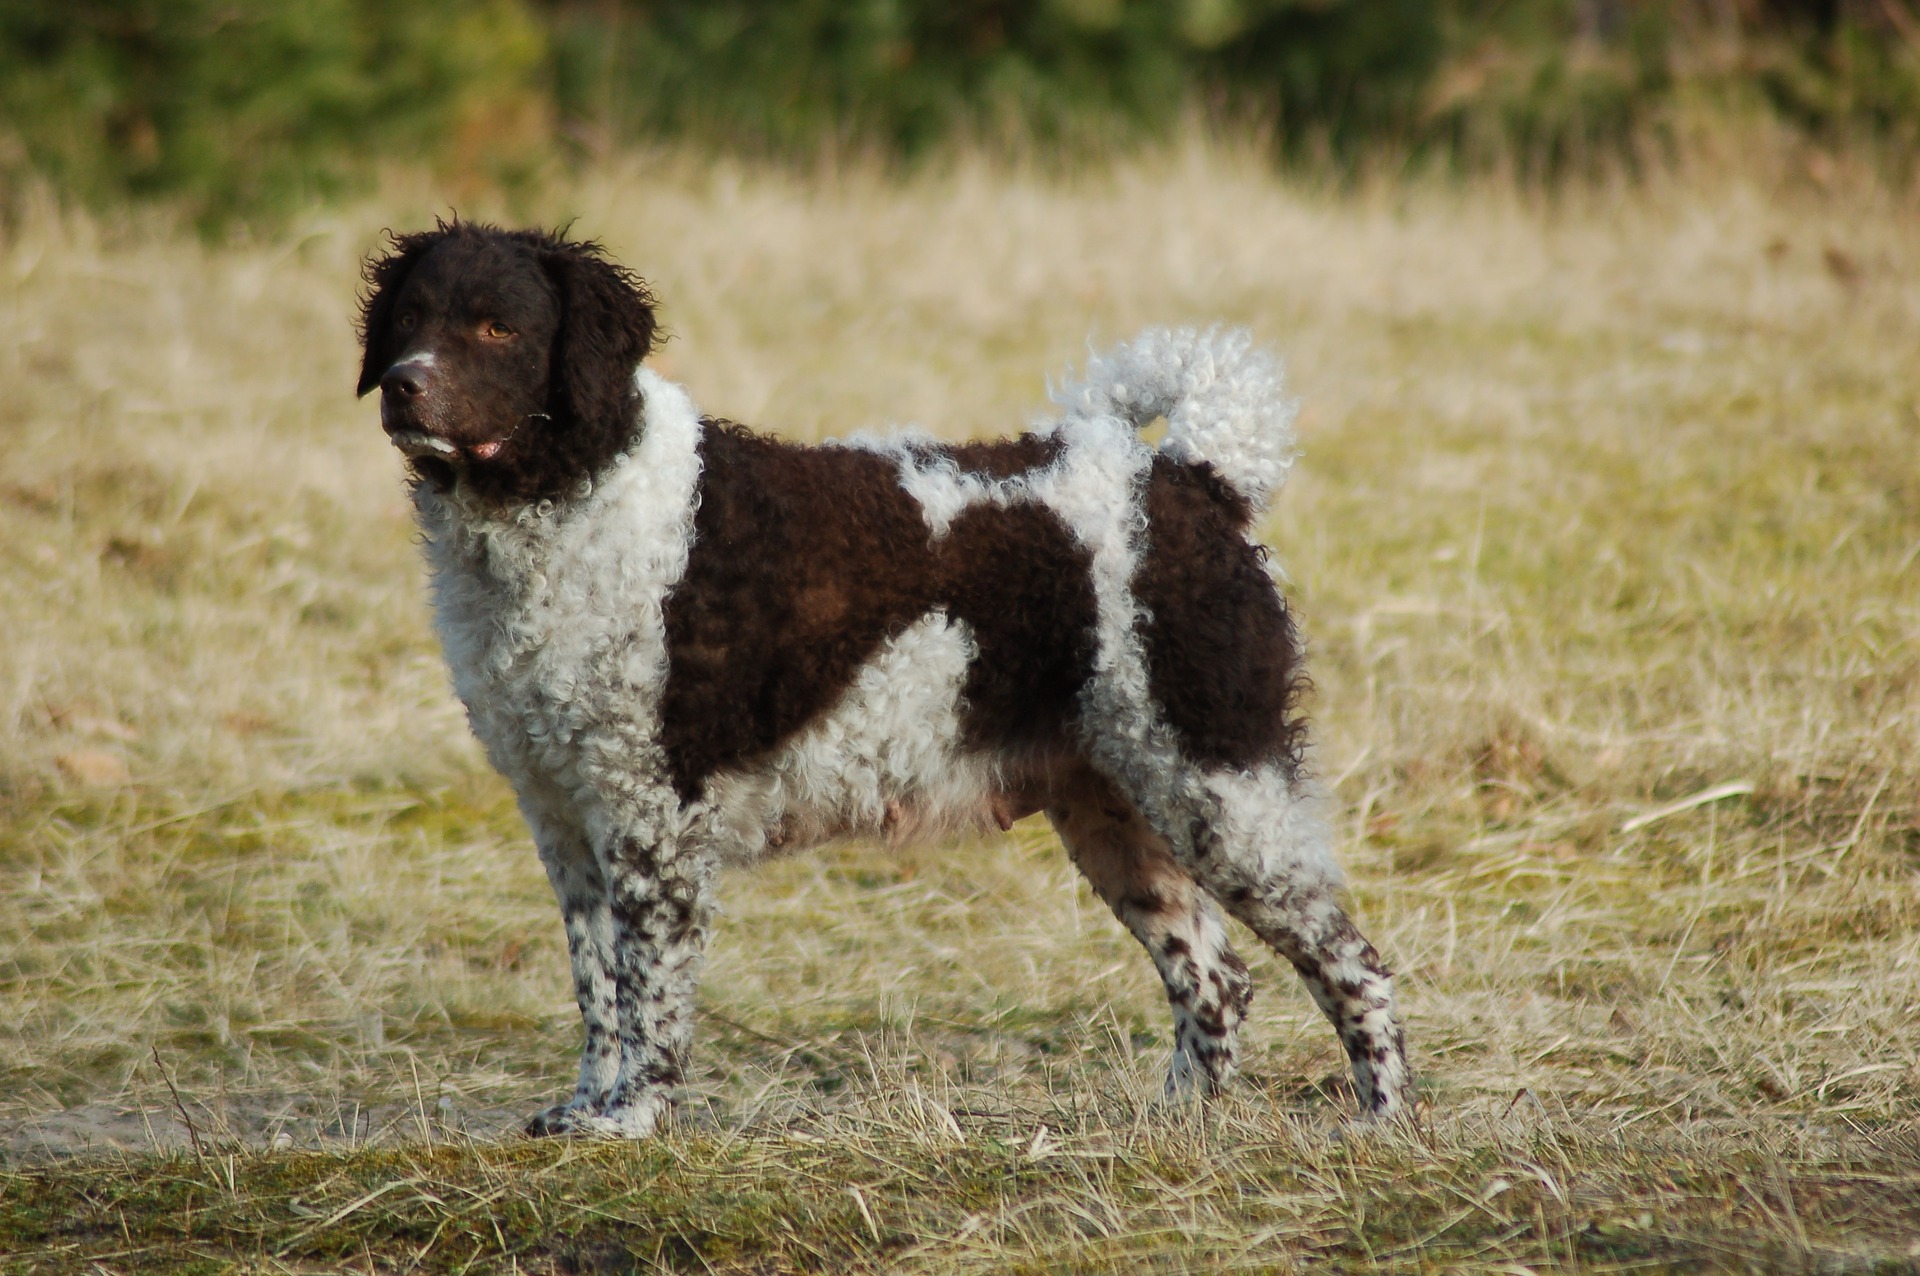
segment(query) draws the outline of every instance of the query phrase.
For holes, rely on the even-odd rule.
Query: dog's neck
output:
[[[611,536],[648,561],[643,575],[654,579],[671,565],[670,585],[683,570],[700,468],[701,417],[684,390],[644,367],[636,371],[635,388],[640,407],[630,445],[560,496],[504,502],[461,480],[446,488],[416,481],[411,492],[430,568],[443,591],[450,576],[514,593],[525,593],[535,578],[569,570],[568,558]]]

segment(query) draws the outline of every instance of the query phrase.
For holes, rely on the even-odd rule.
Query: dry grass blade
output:
[[[1624,834],[1631,833],[1677,815],[1683,814],[1713,802],[1752,794],[1756,787],[1751,781],[1739,780],[1715,785],[1689,796],[1624,821],[1618,830]]]

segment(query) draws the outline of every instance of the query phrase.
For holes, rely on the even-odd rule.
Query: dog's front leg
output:
[[[620,1052],[618,1073],[611,1092],[596,1114],[576,1124],[583,1131],[614,1137],[641,1138],[651,1135],[672,1102],[672,1090],[684,1081],[690,1052],[697,985],[712,913],[712,858],[673,839],[624,833],[614,837],[601,858],[607,878],[613,937],[613,965]]]
[[[583,1021],[584,1037],[578,1082],[572,1098],[534,1115],[525,1130],[536,1136],[564,1134],[576,1128],[580,1119],[603,1110],[617,1083],[621,1056],[615,968],[615,932],[606,878],[584,834],[556,823],[530,817],[540,854],[561,908],[577,1004]]]

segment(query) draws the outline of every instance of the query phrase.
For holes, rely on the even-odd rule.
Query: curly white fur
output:
[[[1155,329],[1090,360],[1084,377],[1055,389],[1052,400],[1070,413],[1086,417],[1114,414],[1137,428],[1164,415],[1168,431],[1159,451],[1182,464],[1208,464],[1258,511],[1263,510],[1285,482],[1298,454],[1293,424],[1298,404],[1284,394],[1283,366],[1277,357],[1255,345],[1246,329]]]

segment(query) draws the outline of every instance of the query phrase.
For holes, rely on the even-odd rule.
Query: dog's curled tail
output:
[[[1053,391],[1053,401],[1071,413],[1118,416],[1137,428],[1165,415],[1168,430],[1159,451],[1179,463],[1205,463],[1259,513],[1283,484],[1297,456],[1293,422],[1298,404],[1283,393],[1283,368],[1275,355],[1256,347],[1246,329],[1152,329],[1090,361],[1084,376]]]

